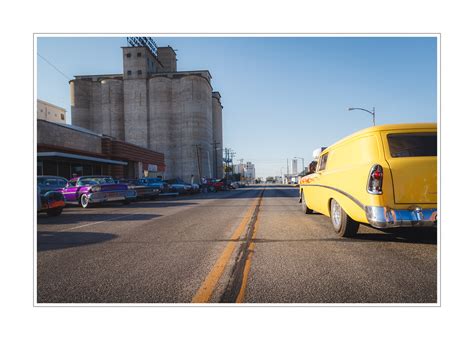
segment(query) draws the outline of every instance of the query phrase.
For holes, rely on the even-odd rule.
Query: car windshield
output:
[[[53,178],[38,178],[38,184],[42,186],[57,186],[58,184],[58,183],[57,179]]]
[[[79,185],[87,185],[106,184],[111,184],[115,183],[113,179],[109,177],[89,177],[85,178],[81,178],[78,182]]]
[[[391,157],[397,158],[400,157],[412,157],[433,156],[437,156],[437,137],[436,133],[404,133],[402,134],[390,134],[387,136]]]

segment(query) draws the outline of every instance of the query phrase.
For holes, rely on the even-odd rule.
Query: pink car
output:
[[[131,201],[136,199],[136,194],[135,190],[129,190],[127,184],[117,184],[110,176],[83,176],[70,179],[66,187],[60,190],[64,196],[66,203],[71,204],[80,204],[84,209],[95,203],[101,203],[115,201],[121,201],[125,204],[129,204]]]

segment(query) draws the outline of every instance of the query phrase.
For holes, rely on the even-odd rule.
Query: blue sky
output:
[[[224,146],[236,151],[236,158],[255,163],[257,176],[274,176],[286,171],[286,160],[295,157],[304,157],[306,165],[311,161],[312,151],[321,146],[328,146],[347,135],[371,125],[372,117],[363,111],[347,111],[348,107],[376,108],[376,124],[437,121],[437,39],[432,37],[154,37],[159,46],[169,45],[177,50],[178,70],[210,70],[213,89],[222,94]],[[122,73],[122,58],[120,46],[126,46],[126,37],[39,37],[36,51],[62,72],[64,76],[41,58],[37,57],[37,88],[38,98],[66,108],[70,114],[69,84],[67,78],[76,75]],[[301,159],[298,166],[301,171]]]

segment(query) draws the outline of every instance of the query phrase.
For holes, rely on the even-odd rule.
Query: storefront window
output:
[[[72,172],[72,177],[76,177],[83,176],[83,166],[79,164],[72,164],[71,168]]]
[[[57,176],[57,162],[53,161],[46,160],[44,161],[43,162],[43,175],[48,175]]]
[[[93,167],[93,175],[102,175],[102,169],[101,164],[94,164]]]
[[[71,170],[70,163],[60,162],[58,164],[58,176],[60,176],[68,179],[72,177],[71,174]]]
[[[37,163],[37,174],[38,176],[43,175],[43,163],[44,162],[40,161],[38,162]]]
[[[88,164],[84,164],[83,167],[83,175],[85,176],[89,176],[93,174],[93,169],[92,165]]]

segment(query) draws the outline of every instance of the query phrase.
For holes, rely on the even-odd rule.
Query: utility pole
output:
[[[228,178],[228,169],[229,163],[228,165],[229,161],[229,150],[230,149],[226,148],[224,150],[225,159],[224,157],[225,167],[225,175],[226,181]]]
[[[243,163],[244,159],[239,159],[239,166],[238,171],[240,175],[242,181],[246,176],[246,168]]]
[[[234,168],[233,159],[236,154],[232,149],[229,150],[230,152],[231,167],[232,173],[232,179],[233,181],[234,172]]]
[[[201,180],[201,169],[200,152],[200,144],[194,144],[193,146],[197,147],[196,148],[196,152],[197,160],[198,170],[199,180]]]
[[[217,178],[218,167],[217,166],[217,145],[221,145],[215,139],[214,142],[212,144],[214,148],[214,163],[215,169],[214,176],[212,177]]]

